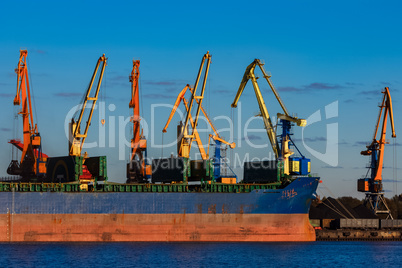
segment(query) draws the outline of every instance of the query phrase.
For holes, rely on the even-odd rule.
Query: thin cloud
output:
[[[37,50],[32,50],[31,52],[39,54],[47,54],[47,52],[43,50],[39,49],[35,49]]]
[[[362,83],[346,82],[345,84],[348,86],[364,86],[364,84]]]
[[[157,82],[151,81],[145,81],[144,84],[151,85],[170,86],[179,84],[177,82],[169,81],[161,81]]]
[[[353,146],[366,146],[371,143],[369,142],[371,141],[358,141],[356,142],[355,142]]]
[[[311,85],[304,86],[304,89],[307,90],[326,90],[341,89],[345,87],[337,84],[322,83],[316,82],[314,83],[309,84]]]
[[[214,95],[215,93],[218,94],[222,94],[226,95],[227,94],[233,94],[234,91],[230,90],[221,89],[219,90],[214,90]]]
[[[351,99],[347,99],[349,100],[345,100],[344,103],[355,103],[355,100]]]
[[[2,127],[4,128],[0,128],[0,131],[5,132],[10,132],[11,130],[12,129],[8,128]]]
[[[322,166],[321,168],[338,169],[343,169],[343,167],[341,166],[332,166],[326,165],[328,166]]]
[[[382,182],[387,183],[391,183],[398,182],[398,180],[386,179],[382,179]]]
[[[302,139],[300,138],[292,139],[295,141],[299,141],[312,142],[316,142],[327,141],[327,138],[325,137],[316,137],[312,138],[306,138]]]
[[[248,141],[255,140],[259,140],[263,139],[259,136],[251,134],[251,135],[246,136],[241,139],[242,140],[250,140]]]
[[[343,141],[342,142],[338,142],[338,145],[347,145],[350,143]]]
[[[160,86],[182,86],[182,88],[188,84],[189,84],[187,80],[187,82],[183,80],[175,80],[157,81],[145,80],[141,82],[145,85]]]
[[[75,97],[82,96],[82,93],[70,92],[61,92],[59,93],[55,93],[54,96],[59,97],[67,97],[67,98],[71,97]]]
[[[280,91],[287,92],[297,92],[301,91],[301,89],[294,87],[278,87],[279,92]]]
[[[175,96],[164,94],[146,94],[142,96],[145,98],[160,99],[172,98],[176,97]]]
[[[327,141],[327,138],[325,137],[317,137],[313,138],[304,138],[305,141],[315,142],[322,141]]]
[[[342,89],[347,88],[347,86],[343,86],[339,84],[334,84],[318,82],[315,82],[313,83],[299,87],[287,86],[289,87],[278,87],[279,92],[280,91],[287,92],[303,92],[308,91],[327,90],[331,90]]]
[[[370,140],[366,141],[359,141],[355,142],[353,146],[365,146],[369,145],[372,141],[368,141]],[[392,141],[388,144],[384,144],[387,146],[392,146],[394,145]],[[397,142],[396,141],[395,146],[402,146],[402,144]]]
[[[378,94],[382,92],[378,90],[370,90],[368,91],[362,91],[357,94],[362,95],[367,95],[365,96],[370,95],[380,95]]]
[[[110,80],[113,81],[124,81],[122,80],[126,81],[129,81],[129,76],[116,75],[116,76],[111,77]]]
[[[129,76],[117,75],[113,75],[115,76],[111,76],[106,80],[105,81],[105,85],[108,87],[116,87],[114,86],[121,87],[125,87],[129,88],[130,87]]]
[[[391,140],[389,144],[384,144],[388,146],[393,146],[394,144],[392,140]],[[401,146],[402,144],[397,142],[396,141],[395,146]]]
[[[10,98],[14,96],[13,94],[7,93],[0,93],[0,97],[3,98]]]

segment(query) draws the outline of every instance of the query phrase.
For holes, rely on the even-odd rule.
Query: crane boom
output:
[[[289,148],[289,142],[292,142],[289,136],[292,123],[295,123],[299,126],[306,126],[306,120],[291,116],[289,114],[284,104],[270,79],[271,76],[267,74],[263,66],[264,65],[259,59],[255,59],[252,63],[247,66],[235,98],[231,106],[232,108],[236,108],[239,100],[249,80],[251,80],[258,103],[260,111],[268,137],[276,159],[283,161],[283,174],[289,175],[292,171],[289,163],[290,157],[293,153]],[[269,114],[267,108],[257,81],[258,77],[255,76],[255,67],[258,66],[269,85],[284,113],[284,114],[277,113],[277,117],[281,120],[283,130],[280,141],[281,147],[279,145],[276,133],[276,131]],[[304,168],[308,165],[309,166],[309,159],[305,159],[303,155],[304,160],[300,162],[303,166],[303,171],[295,171],[299,174],[304,173],[309,173],[309,168]]]
[[[130,108],[133,108],[133,115],[131,119],[133,123],[133,137],[131,140],[131,152],[130,161],[127,165],[127,183],[142,183],[147,181],[147,177],[151,172],[151,168],[146,162],[147,142],[142,132],[140,124],[141,117],[140,116],[139,86],[139,79],[140,73],[139,69],[140,65],[140,60],[133,60],[133,66],[131,74],[129,77],[129,80],[131,84],[131,99],[129,105]]]
[[[193,95],[193,90],[188,83],[179,94],[176,100],[168,119],[166,124],[162,131],[163,133],[167,132],[167,129],[181,101],[184,100],[184,96],[188,89],[190,90]],[[201,106],[201,111],[211,127],[215,134],[215,135],[219,135],[213,123],[210,119],[208,115],[204,109],[202,105]],[[197,104],[200,102],[198,101],[200,100],[196,99]],[[187,106],[186,111],[188,110],[188,107]],[[186,105],[188,106],[188,104],[184,104]]]
[[[200,137],[193,118],[190,113],[189,120],[190,118],[190,124],[193,130],[193,134],[200,152],[201,157],[203,160],[207,160],[208,159],[207,154],[206,154]],[[189,111],[189,109],[187,101],[184,99],[183,98],[183,102],[187,112]]]
[[[220,143],[228,144],[233,149],[235,145],[234,143],[230,144],[222,139],[202,105],[205,87],[210,65],[211,56],[208,51],[202,59],[197,77],[194,88],[187,84],[178,95],[164,128],[161,132],[165,133],[178,107],[182,101],[185,107],[186,114],[184,124],[181,121],[178,127],[178,156],[184,159],[184,174],[189,174],[188,170],[190,170],[190,160],[189,156],[192,142],[195,140],[198,146],[202,160],[204,160],[205,167],[215,166],[213,174],[206,171],[205,177],[202,179],[212,180],[220,179],[220,166],[221,160],[220,153]],[[215,157],[213,160],[209,158],[209,141],[208,144],[208,152],[206,153],[197,129],[200,111],[204,114],[205,118],[216,136],[211,134],[217,145],[215,152]],[[200,95],[196,95],[198,85],[203,69],[206,64],[202,87]],[[194,100],[198,106],[194,117],[191,113],[191,111]],[[184,98],[185,94],[189,89],[191,93],[189,101]],[[191,135],[188,134],[189,130],[189,126],[191,126]],[[235,179],[235,177],[230,179]]]
[[[187,91],[190,87],[190,86],[188,83],[182,90],[179,94],[177,98],[170,114],[166,124],[162,131],[163,133],[167,132],[167,129],[180,103],[184,98],[184,96]]]
[[[140,128],[140,114],[139,91],[139,82],[138,84],[140,74],[139,70],[140,62],[139,60],[133,60],[133,67],[131,75],[130,74],[129,80],[131,83],[131,92],[132,97],[129,104],[129,108],[133,108],[133,115],[132,119],[133,125],[133,137],[131,143],[132,152],[131,153],[131,161],[137,156],[141,161],[143,158],[142,151],[146,150],[146,140],[142,136]]]
[[[162,131],[163,133],[167,132],[167,129],[177,109],[181,102],[182,100],[185,107],[187,114],[189,110],[189,108],[188,103],[184,97],[187,90],[190,90],[191,94],[193,94],[193,89],[187,84],[178,95],[175,102],[166,124]],[[205,150],[198,132],[196,128],[194,128],[194,120],[190,113],[189,119],[191,127],[194,129],[194,137],[197,143],[197,145],[199,149],[201,157],[204,161],[208,159],[208,153],[205,153]],[[211,128],[217,137],[220,137],[219,134],[208,115],[204,109],[202,105],[201,106],[201,110],[205,118],[211,127]],[[198,105],[199,103],[199,99],[195,99]]]
[[[27,62],[26,63],[28,53],[27,50],[20,50],[20,56],[18,66],[15,70],[17,74],[17,90],[16,95],[14,99],[14,105],[17,106],[21,105],[23,109],[19,112],[23,119],[23,138],[24,144],[21,157],[21,162],[22,164],[28,151],[28,147],[32,146],[31,136],[37,134],[37,127],[35,123],[34,125],[33,117],[31,99],[29,83],[28,75]],[[22,105],[21,103],[22,99]],[[28,153],[31,154],[31,152]]]
[[[194,101],[194,99],[198,100],[197,102],[198,106],[194,118],[194,126],[196,127],[198,123],[199,115],[201,109],[202,103],[203,98],[206,85],[206,82],[208,75],[211,58],[211,56],[208,51],[203,57],[200,66],[199,70],[191,97],[189,102],[187,115],[183,125],[181,129],[182,137],[180,142],[179,151],[179,155],[183,157],[188,158],[190,154],[191,146],[192,142],[194,138],[194,127],[191,135],[188,135],[187,128],[191,114],[192,109]],[[205,62],[207,63],[205,69],[203,82],[200,95],[196,95],[197,90]]]
[[[385,109],[384,110],[384,113],[383,122],[380,135],[381,135],[379,140],[378,141],[379,146],[378,151],[379,151],[377,169],[376,176],[375,174],[374,180],[379,181],[377,180],[382,180],[382,171],[384,156],[384,146],[386,143],[385,136],[386,138],[387,118],[389,113],[389,115],[392,132],[392,138],[396,137],[393,117],[392,102],[388,87],[385,88],[385,89],[383,101],[381,106],[381,110]],[[377,132],[379,125],[380,118],[379,118],[375,132]]]
[[[9,175],[21,175],[24,177],[37,177],[44,176],[46,172],[46,157],[43,156],[41,149],[41,138],[37,126],[34,122],[33,117],[28,71],[27,64],[27,60],[28,50],[20,50],[20,55],[18,65],[15,71],[17,75],[17,89],[13,104],[17,106],[21,105],[21,110],[19,113],[23,119],[23,144],[10,141],[11,145],[12,144],[22,151],[20,163],[15,160],[12,161],[7,171]]]
[[[387,120],[389,115],[392,133],[392,138],[396,137],[395,131],[391,96],[388,87],[385,87],[382,92],[383,96],[377,121],[375,127],[373,140],[367,147],[367,149],[361,152],[361,155],[368,155],[371,157],[370,166],[371,174],[369,178],[363,178],[358,180],[358,191],[362,192],[366,192],[365,205],[369,204],[372,211],[376,214],[386,214],[388,218],[392,219],[392,215],[388,207],[384,198],[382,179],[382,173],[384,158],[384,154],[385,144],[387,144],[386,138]],[[382,126],[380,130],[381,119],[382,117]],[[377,138],[379,132],[379,138]]]
[[[209,138],[208,145],[207,155],[209,156],[210,145],[210,141],[211,139],[227,145],[232,149],[234,149],[236,147],[236,143],[235,142],[231,143],[228,142],[223,139],[219,136],[216,136],[212,134],[209,134]]]
[[[76,121],[73,117],[70,124],[69,152],[70,156],[81,156],[81,152],[86,138],[91,121],[94,109],[97,101],[100,88],[102,81],[105,68],[107,64],[107,59],[104,53],[98,60],[83,101],[83,102],[79,108],[80,112],[78,119]],[[81,133],[81,128],[84,112],[88,103],[90,101],[90,110],[85,127],[84,133]],[[97,73],[100,65],[102,65],[95,92],[91,98],[90,96],[91,90],[97,76]]]
[[[241,96],[248,81],[251,79],[257,99],[259,107],[267,133],[269,139],[276,158],[279,158],[280,153],[280,149],[277,140],[275,130],[261,93],[259,86],[257,82],[257,78],[254,73],[254,71],[257,65],[261,67],[261,63],[259,59],[256,59],[247,67],[234,100],[231,106],[232,108],[236,108],[239,100]],[[283,110],[287,116],[288,115],[287,111],[281,100],[279,101]],[[274,87],[271,88],[277,97],[278,101],[278,95]],[[270,81],[266,75],[267,80],[271,85]]]
[[[378,116],[373,139],[370,145],[368,145],[366,150],[361,152],[362,155],[373,155],[372,160],[371,172],[372,170],[371,178],[375,181],[382,181],[382,174],[384,154],[384,146],[387,142],[386,141],[386,132],[388,115],[390,120],[392,133],[392,138],[396,137],[394,124],[392,104],[389,88],[385,87],[384,91],[382,93],[384,94],[381,102],[379,116]],[[383,116],[382,125],[379,139],[377,139],[378,131],[380,126],[382,114]],[[380,186],[378,189],[374,189],[375,192],[381,191]]]

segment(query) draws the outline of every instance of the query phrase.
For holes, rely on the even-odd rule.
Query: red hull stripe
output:
[[[66,241],[251,241],[315,241],[315,232],[309,223],[308,214],[11,214],[0,215],[0,241],[20,242],[25,241],[55,241],[59,242]]]

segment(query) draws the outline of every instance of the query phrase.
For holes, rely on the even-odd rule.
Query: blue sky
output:
[[[0,176],[5,175],[11,156],[11,147],[6,141],[21,133],[13,134],[13,101],[16,85],[14,69],[17,65],[20,48],[27,48],[32,86],[35,98],[37,122],[43,139],[44,150],[51,156],[67,155],[67,145],[63,125],[69,110],[80,102],[97,60],[104,52],[109,59],[102,88],[103,100],[117,107],[113,112],[106,109],[106,127],[98,127],[99,117],[95,114],[87,142],[98,141],[99,133],[106,132],[106,148],[88,149],[90,155],[108,155],[110,180],[124,181],[126,160],[119,160],[118,150],[119,139],[110,140],[109,130],[113,132],[109,118],[125,117],[129,116],[130,85],[128,80],[133,58],[141,60],[141,77],[142,111],[145,122],[154,122],[155,134],[148,138],[160,143],[162,139],[161,130],[166,122],[169,110],[160,108],[151,121],[151,104],[172,104],[180,90],[188,83],[193,85],[203,53],[210,51],[212,60],[204,105],[212,118],[222,115],[230,117],[233,111],[230,107],[246,67],[256,58],[263,59],[275,85],[290,112],[306,119],[320,109],[323,116],[326,105],[338,101],[338,116],[307,127],[304,131],[304,141],[311,148],[324,154],[327,134],[325,125],[338,123],[339,138],[338,147],[338,165],[333,167],[309,154],[301,142],[301,130],[295,128],[295,137],[300,150],[312,159],[313,172],[319,173],[323,181],[317,194],[336,196],[352,195],[361,198],[365,195],[356,192],[356,180],[366,173],[367,158],[359,155],[366,143],[371,141],[382,89],[389,85],[393,99],[396,134],[402,133],[400,121],[402,93],[401,83],[402,67],[401,4],[397,0],[380,3],[376,1],[254,1],[250,3],[227,1],[203,1],[197,4],[186,1],[136,1],[110,2],[70,1],[62,3],[51,1],[3,1],[0,5],[0,56],[0,104],[1,108],[0,149],[4,152],[0,157]],[[243,123],[258,112],[258,106],[250,84],[241,98]],[[269,154],[269,148],[253,149],[245,143],[244,132],[234,137],[236,143],[243,144],[233,152],[242,158],[246,153],[261,158]],[[270,114],[275,115],[280,109],[264,81],[259,80]],[[393,146],[386,146],[384,181],[393,180]],[[249,139],[260,146],[269,142],[264,132],[251,134]],[[164,144],[175,138],[175,125],[181,118],[175,117],[164,139]],[[402,184],[395,190],[395,183],[385,182],[386,195],[400,194]],[[161,157],[161,148],[149,148],[149,157]],[[226,128],[224,120],[215,120],[217,128]],[[262,128],[262,121],[254,121],[251,125],[255,128]],[[402,158],[400,142],[396,141],[397,154]],[[168,156],[175,148],[164,148],[164,156]],[[130,135],[130,125],[125,128],[126,137]]]

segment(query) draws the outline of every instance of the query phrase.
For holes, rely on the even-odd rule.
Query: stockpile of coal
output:
[[[374,214],[366,207],[362,203],[355,206],[351,206],[345,202],[330,197],[317,204],[314,204],[311,206],[309,215],[310,219],[339,219],[344,218],[367,219],[377,219],[378,217]]]

